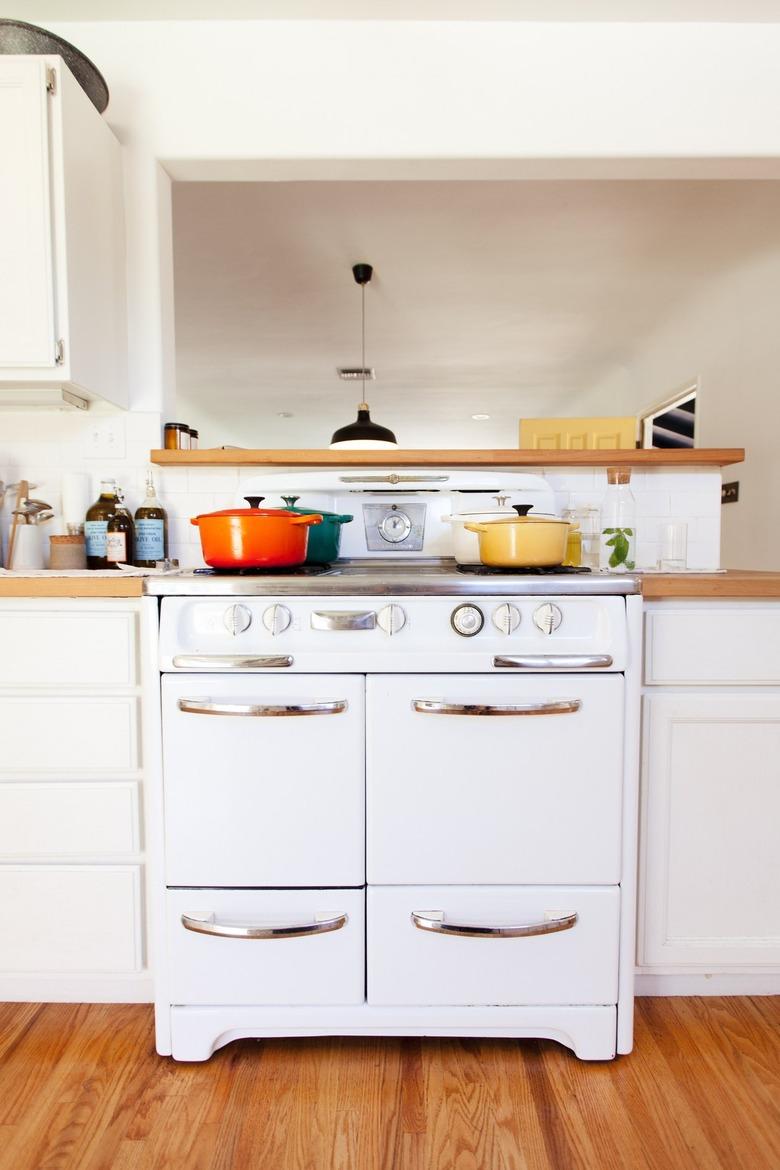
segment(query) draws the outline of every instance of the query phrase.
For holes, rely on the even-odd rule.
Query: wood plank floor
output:
[[[780,1165],[780,997],[768,998],[639,999],[635,1053],[608,1064],[583,1064],[560,1046],[546,1041],[331,1039],[238,1042],[221,1050],[207,1063],[188,1065],[157,1057],[153,1051],[151,1009],[144,1005],[0,1004],[0,1170],[255,1170],[689,1170],[776,1170]]]

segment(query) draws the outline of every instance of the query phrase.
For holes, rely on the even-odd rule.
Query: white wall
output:
[[[775,538],[780,529],[780,459],[777,452],[780,433],[780,330],[777,325],[780,284],[780,205],[777,209],[776,243],[746,258],[740,266],[703,285],[698,296],[657,329],[627,361],[627,383],[621,380],[620,399],[627,413],[643,411],[698,376],[701,385],[697,410],[697,444],[704,447],[745,446],[746,462],[723,469],[724,481],[740,480],[740,499],[723,507],[722,564],[731,568],[780,569],[780,545]]]

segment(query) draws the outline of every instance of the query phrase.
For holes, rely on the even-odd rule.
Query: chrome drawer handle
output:
[[[452,923],[445,922],[443,911],[411,912],[411,920],[414,926],[419,929],[454,936],[476,938],[504,938],[540,936],[571,929],[577,924],[579,914],[575,913],[534,923],[515,926],[495,926]]]
[[[574,670],[584,668],[610,668],[613,664],[613,656],[606,654],[596,655],[544,655],[494,656],[493,661],[493,666],[499,668],[523,668],[535,670]]]
[[[376,615],[375,611],[354,612],[350,611],[314,611],[311,615],[311,628],[317,630],[339,631],[360,630],[373,630],[376,626]]]
[[[329,933],[343,928],[348,923],[348,915],[344,913],[333,915],[317,915],[312,923],[272,926],[257,926],[222,923],[217,922],[213,913],[208,912],[203,914],[185,913],[181,914],[181,922],[185,929],[193,932],[217,937],[239,939],[268,940],[304,937]]]
[[[189,699],[183,698],[178,700],[178,709],[185,713],[212,715],[255,717],[273,717],[326,715],[342,713],[348,709],[348,700],[341,700],[295,704],[247,704],[213,703],[206,699]]]
[[[293,666],[293,657],[288,655],[247,656],[237,655],[177,655],[173,657],[173,666],[183,668],[203,666],[205,667],[247,669],[262,668],[284,668]]]
[[[503,705],[454,703],[441,700],[425,699],[412,700],[413,710],[419,713],[428,714],[471,716],[530,716],[576,713],[583,705],[580,699],[566,699]]]

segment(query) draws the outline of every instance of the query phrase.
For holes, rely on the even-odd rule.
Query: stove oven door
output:
[[[496,676],[472,675],[389,675],[369,677],[367,695],[367,881],[378,884],[614,884],[620,882],[624,680],[621,674]]]
[[[257,887],[360,886],[364,881],[364,681],[363,675],[273,677],[179,674],[165,676],[162,681],[166,870],[168,886]]]

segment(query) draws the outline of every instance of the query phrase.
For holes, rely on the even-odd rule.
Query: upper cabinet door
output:
[[[39,57],[0,57],[0,138],[3,160],[0,176],[0,368],[51,367],[56,365],[56,340],[49,157],[49,125],[46,63]]]

